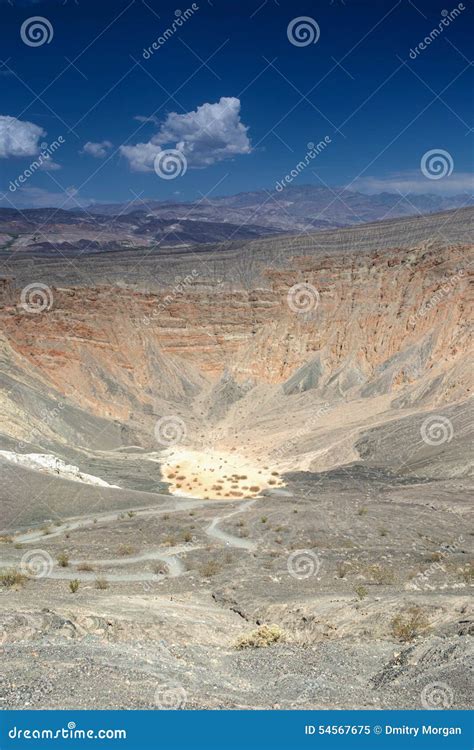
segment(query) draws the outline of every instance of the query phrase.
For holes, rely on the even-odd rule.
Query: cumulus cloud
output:
[[[395,173],[386,177],[379,178],[369,176],[361,178],[351,183],[350,189],[370,194],[382,192],[420,194],[434,193],[444,195],[452,195],[474,191],[474,175],[470,173],[453,171],[451,175],[438,179],[430,179],[423,175],[420,170]]]
[[[132,171],[149,172],[154,170],[154,160],[158,153],[165,148],[176,148],[184,154],[189,168],[202,168],[238,155],[251,153],[252,148],[247,133],[248,128],[240,121],[240,99],[233,97],[223,97],[216,103],[205,103],[193,111],[183,114],[173,112],[169,113],[156,134],[147,142],[129,146],[121,146],[120,151],[128,160]]]
[[[0,115],[0,158],[33,156],[39,151],[39,140],[47,134],[41,127],[27,121],[22,121],[14,117]]]
[[[81,152],[89,155],[95,158],[102,159],[106,157],[109,150],[112,148],[113,144],[109,140],[105,140],[100,142],[86,142]]]

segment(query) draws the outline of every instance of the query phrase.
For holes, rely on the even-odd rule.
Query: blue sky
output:
[[[466,0],[456,17],[445,18],[458,5],[430,0],[399,1],[323,0],[316,2],[200,0],[179,5],[180,14],[192,9],[177,27],[177,3],[136,0],[59,0],[55,2],[0,0],[1,34],[0,183],[1,205],[71,205],[132,200],[136,195],[156,200],[189,200],[273,187],[308,153],[308,143],[317,143],[328,135],[330,142],[293,184],[345,185],[366,191],[461,192],[469,188],[472,160],[472,69],[469,65],[473,20],[472,2]],[[183,152],[188,169],[176,179],[163,179],[154,168],[155,155],[169,148]],[[449,154],[452,173],[441,180],[426,179],[419,166],[425,152],[441,149]],[[64,140],[51,159],[12,192],[8,187],[31,163],[43,142],[50,144],[60,137]],[[21,26],[35,15],[48,20],[50,41],[34,47],[21,40]],[[306,16],[315,43],[293,44],[308,38],[290,37],[289,23]],[[441,29],[426,45],[418,46],[435,29]]]

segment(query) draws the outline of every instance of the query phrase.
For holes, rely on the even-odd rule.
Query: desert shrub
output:
[[[109,583],[106,577],[102,576],[98,576],[95,580],[95,588],[99,590],[104,590],[108,589],[109,585]]]
[[[249,633],[243,635],[238,638],[235,643],[235,649],[256,648],[260,648],[267,647],[275,643],[285,641],[285,633],[278,625],[272,624],[274,625],[262,625]]]
[[[188,543],[191,542],[193,537],[192,536],[191,532],[187,531],[188,532],[184,532],[183,537],[184,542]]]
[[[13,537],[10,535],[3,535],[1,536],[0,537],[0,543],[10,543],[13,541]]]
[[[357,585],[353,588],[356,594],[361,600],[367,596],[368,594],[368,590],[365,586],[361,585]]]
[[[6,588],[10,588],[14,586],[19,586],[23,585],[27,581],[27,577],[18,571],[12,568],[0,571],[0,586]]]
[[[262,524],[268,523],[267,522],[267,518],[266,516],[262,516],[261,519],[260,518]]]
[[[80,571],[87,572],[91,572],[94,570],[93,566],[86,562],[82,562],[77,565],[77,569]]]
[[[69,589],[71,593],[76,593],[78,590],[80,585],[80,581],[78,579],[74,579],[69,582]]]
[[[427,631],[429,627],[429,621],[426,615],[420,607],[416,606],[412,606],[394,617],[391,622],[391,630],[393,635],[398,639],[404,642],[410,642],[419,635]]]
[[[363,506],[357,510],[357,514],[360,516],[367,514],[368,510],[367,507]]]
[[[383,537],[387,536],[388,532],[388,531],[385,527],[381,527],[379,530],[380,537],[381,536]]]
[[[395,576],[393,571],[389,568],[385,566],[378,564],[374,564],[370,566],[367,571],[371,578],[373,582],[378,585],[389,584],[393,583],[395,580]]]
[[[57,560],[59,567],[63,567],[64,568],[69,566],[69,558],[68,554],[64,551],[63,551],[58,554],[57,559]]]
[[[133,511],[128,511],[128,513],[127,514],[129,518],[133,518],[135,516],[135,512]]]
[[[215,560],[209,560],[201,566],[200,571],[201,575],[205,578],[213,577],[220,569],[219,563]]]

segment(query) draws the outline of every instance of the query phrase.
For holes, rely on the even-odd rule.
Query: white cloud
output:
[[[109,150],[112,148],[113,144],[109,140],[105,140],[101,142],[86,142],[81,152],[92,156],[95,158],[102,159],[106,157]]]
[[[39,151],[39,140],[47,134],[42,128],[30,122],[19,120],[15,117],[0,115],[0,158],[33,156]]]
[[[47,158],[43,160],[39,168],[40,169],[44,171],[56,171],[62,169],[62,166],[58,163],[54,161],[51,157],[47,157]]]
[[[186,158],[188,167],[201,168],[241,154],[251,153],[252,149],[247,133],[248,128],[240,121],[240,99],[233,97],[221,97],[220,102],[203,104],[194,111],[183,114],[173,112],[169,113],[159,130],[149,141],[131,146],[121,146],[120,151],[128,160],[132,171],[147,172],[153,171],[155,158],[162,149],[170,147],[180,150]]]
[[[453,195],[466,192],[472,192],[474,188],[474,175],[470,173],[453,171],[451,175],[438,179],[430,179],[424,176],[420,170],[395,173],[383,178],[378,178],[369,176],[361,178],[350,184],[349,189],[370,194],[384,192],[394,192],[418,194],[430,194]]]

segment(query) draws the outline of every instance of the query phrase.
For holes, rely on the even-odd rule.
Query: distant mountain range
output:
[[[0,207],[0,249],[52,251],[59,249],[65,254],[140,247],[200,244],[251,239],[271,234],[306,232],[337,228],[386,219],[432,213],[474,205],[474,195],[466,193],[448,197],[431,194],[401,196],[393,193],[365,194],[341,188],[332,189],[308,185],[299,187],[289,186],[282,191],[257,191],[187,203],[136,200],[126,204],[94,204],[85,209],[68,210],[49,208],[19,210]]]
[[[96,204],[87,209],[90,213],[106,215],[128,214],[143,211],[160,218],[223,222],[241,225],[265,227],[281,231],[310,230],[321,228],[333,228],[397,217],[432,213],[474,204],[474,195],[467,193],[447,197],[433,194],[414,194],[404,197],[397,193],[366,194],[341,188],[332,189],[310,185],[298,187],[289,186],[280,192],[276,190],[247,192],[189,203],[162,202],[158,201],[134,202],[127,204]]]

